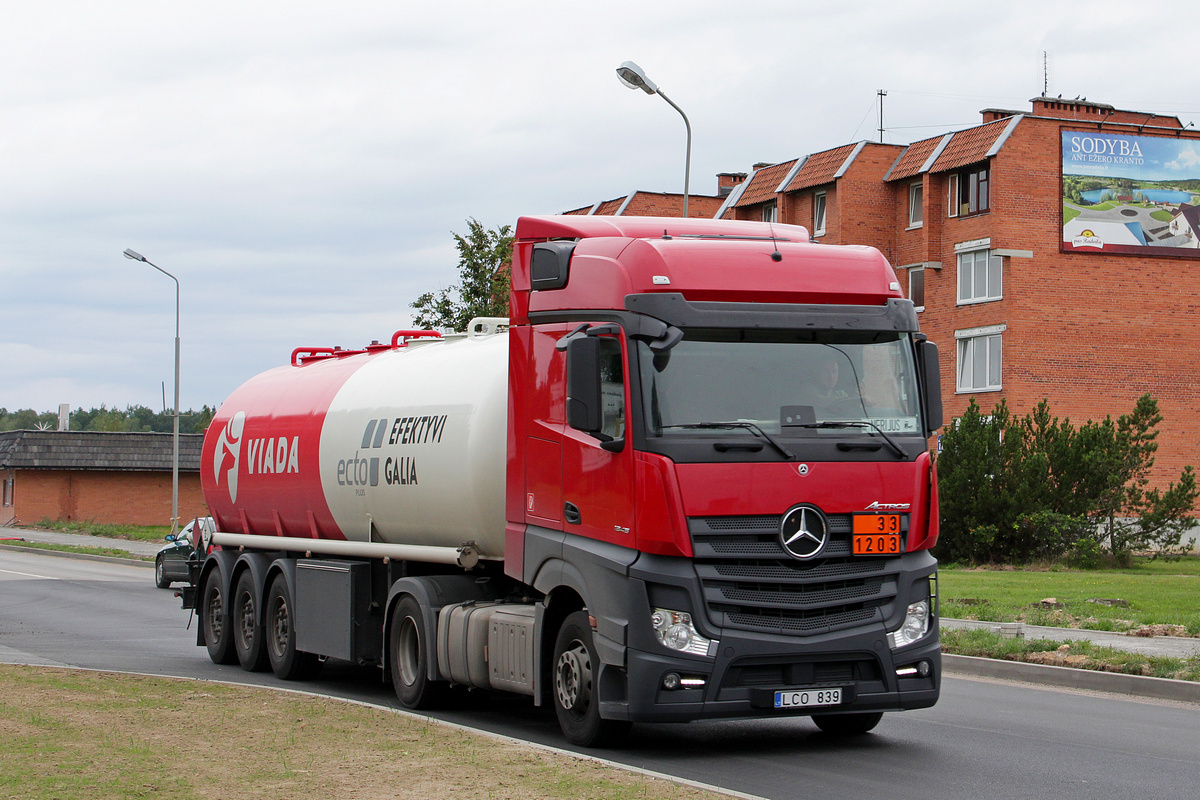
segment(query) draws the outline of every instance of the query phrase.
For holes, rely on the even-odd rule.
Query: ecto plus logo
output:
[[[231,459],[232,463],[225,471],[229,494],[231,503],[236,502],[238,477],[242,442],[245,420],[245,412],[239,411],[230,419],[222,430],[218,439],[213,459],[214,480],[220,486],[222,471],[227,462]]]
[[[441,444],[449,415],[424,415],[374,419],[367,422],[358,448],[352,457],[339,460],[336,465],[336,480],[339,485],[355,487],[358,494],[365,496],[365,490],[356,487],[377,487],[381,481],[388,486],[406,486],[418,484],[417,458],[412,455],[383,456],[369,451],[385,450],[390,452],[399,447]]]

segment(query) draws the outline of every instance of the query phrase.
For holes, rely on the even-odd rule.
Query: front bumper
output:
[[[624,697],[602,696],[601,713],[606,718],[645,722],[673,722],[715,718],[774,716],[803,716],[819,713],[845,713],[909,710],[933,706],[939,697],[941,672],[940,644],[935,626],[927,636],[914,644],[894,651],[889,650],[884,629],[809,638],[799,648],[796,642],[770,637],[744,637],[732,632],[722,638],[715,660],[676,657],[668,653],[628,649],[624,675],[607,676],[607,686],[615,688],[624,683]],[[841,705],[777,710],[773,704],[776,690],[817,690],[842,688]],[[897,677],[897,669],[926,661],[931,669],[926,677]],[[671,673],[690,680],[678,689],[664,689],[664,678]],[[703,678],[704,686],[685,685]]]

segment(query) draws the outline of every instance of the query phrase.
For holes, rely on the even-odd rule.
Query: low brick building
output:
[[[1200,132],[1175,118],[1080,100],[1035,97],[1030,111],[984,109],[981,124],[905,145],[858,141],[777,164],[758,164],[748,179],[733,186],[716,217],[796,223],[807,228],[816,243],[874,245],[895,265],[909,296],[918,305],[922,327],[940,346],[946,418],[960,417],[973,397],[986,412],[1003,397],[1015,413],[1026,413],[1046,397],[1055,415],[1077,422],[1129,413],[1140,394],[1153,394],[1164,417],[1153,479],[1158,486],[1176,478],[1185,465],[1198,463],[1191,421],[1200,416],[1200,363],[1193,355],[1190,335],[1200,298]]]
[[[172,434],[154,433],[38,431],[24,430],[0,433],[0,525],[32,524],[44,519],[144,525],[169,525],[171,516],[173,447]],[[180,434],[179,513],[183,521],[207,514],[201,488],[199,471],[202,434]]]

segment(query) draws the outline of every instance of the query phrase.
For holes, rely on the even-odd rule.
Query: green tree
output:
[[[475,317],[507,317],[509,313],[509,293],[513,239],[510,226],[504,225],[494,230],[488,229],[471,217],[467,220],[468,234],[464,236],[452,232],[459,255],[459,283],[437,292],[423,293],[411,306],[416,312],[413,324],[426,328],[450,327],[457,331],[465,331],[470,320]]]

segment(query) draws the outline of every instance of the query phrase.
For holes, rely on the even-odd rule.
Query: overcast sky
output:
[[[634,59],[689,116],[693,130],[692,191],[715,194],[715,175],[879,136],[877,89],[885,89],[885,141],[905,143],[976,123],[985,106],[1024,110],[1043,87],[1043,50],[1049,53],[1049,92],[1200,121],[1199,24],[1192,3],[1009,1],[1002,3],[924,2],[625,2],[310,2],[23,2],[0,0],[0,406],[7,409],[143,405],[159,410],[173,391],[174,282],[146,265],[121,257],[130,247],[179,277],[182,294],[182,408],[217,405],[244,379],[287,361],[295,346],[361,346],[409,325],[412,300],[457,278],[452,231],[465,232],[468,216],[494,228],[525,214],[555,213],[632,191],[682,191],[684,128],[679,115],[660,99],[627,89],[614,77],[617,64]]]

